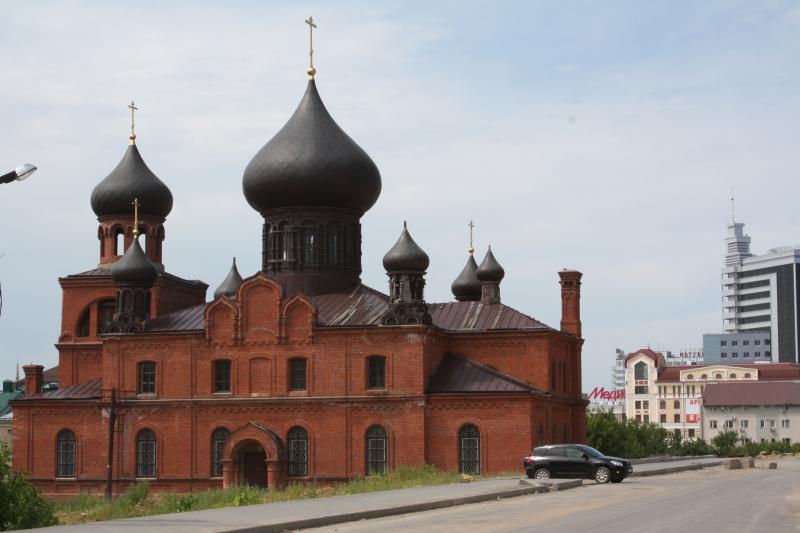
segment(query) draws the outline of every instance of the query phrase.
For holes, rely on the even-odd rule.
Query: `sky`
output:
[[[5,2],[0,37],[0,174],[28,161],[40,168],[29,180],[0,186],[0,281],[4,300],[0,322],[0,375],[13,378],[16,362],[56,365],[61,308],[59,277],[94,268],[100,258],[96,219],[89,202],[91,191],[117,164],[128,146],[130,100],[137,102],[137,144],[148,166],[171,188],[175,203],[165,225],[164,262],[169,272],[217,287],[235,255],[244,276],[260,269],[262,218],[248,206],[241,192],[242,172],[254,155],[288,119],[305,91],[308,54],[306,17],[314,15],[317,88],[333,117],[371,156],[381,171],[384,191],[363,220],[363,282],[377,289],[388,288],[380,259],[400,235],[403,220],[431,259],[425,296],[430,303],[453,300],[449,287],[466,262],[469,220],[474,220],[478,261],[489,244],[507,274],[501,285],[503,302],[557,329],[561,317],[557,270],[567,267],[582,270],[583,391],[609,384],[616,347],[629,352],[645,346],[675,351],[702,346],[702,333],[721,331],[720,274],[734,188],[736,221],[745,222],[755,253],[800,242],[798,147],[800,116],[800,2],[730,1],[550,2]]]

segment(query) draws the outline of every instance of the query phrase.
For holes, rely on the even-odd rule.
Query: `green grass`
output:
[[[441,471],[429,465],[418,467],[400,467],[390,473],[355,479],[345,483],[330,484],[313,482],[305,483],[292,483],[283,491],[272,491],[246,486],[238,486],[222,490],[209,490],[183,494],[165,493],[151,493],[148,482],[141,482],[133,486],[124,494],[109,502],[101,497],[83,495],[54,502],[56,515],[60,524],[72,524],[158,514],[162,514],[285,501],[299,499],[362,493],[395,489],[446,484],[461,481],[459,474]]]

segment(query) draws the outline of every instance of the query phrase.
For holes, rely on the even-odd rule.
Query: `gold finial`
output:
[[[304,22],[309,25],[309,68],[307,72],[310,78],[313,79],[316,73],[313,62],[313,29],[318,27],[314,22],[313,17],[309,16]]]
[[[473,230],[475,226],[472,220],[471,220],[469,224],[470,234],[470,240],[469,253],[471,257],[474,253]]]
[[[132,102],[127,106],[131,111],[131,133],[129,137],[131,145],[134,145],[136,137],[135,132],[135,117],[134,112],[140,108],[136,107],[134,101],[130,101]]]
[[[141,205],[136,197],[132,203],[134,207],[134,227],[133,231],[134,237],[137,240],[140,233],[138,223],[138,210]]]

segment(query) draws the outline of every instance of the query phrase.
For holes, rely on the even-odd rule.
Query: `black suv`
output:
[[[632,464],[627,460],[619,458],[606,456],[590,446],[577,444],[564,444],[544,446],[536,448],[531,455],[525,457],[523,463],[527,476],[536,479],[563,478],[584,478],[593,479],[598,483],[619,483],[629,474],[633,472]]]

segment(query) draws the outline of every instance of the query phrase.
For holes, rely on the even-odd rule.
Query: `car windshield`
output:
[[[593,457],[601,457],[605,455],[601,453],[601,452],[595,449],[590,446],[584,445],[580,445],[579,447],[589,455]]]

